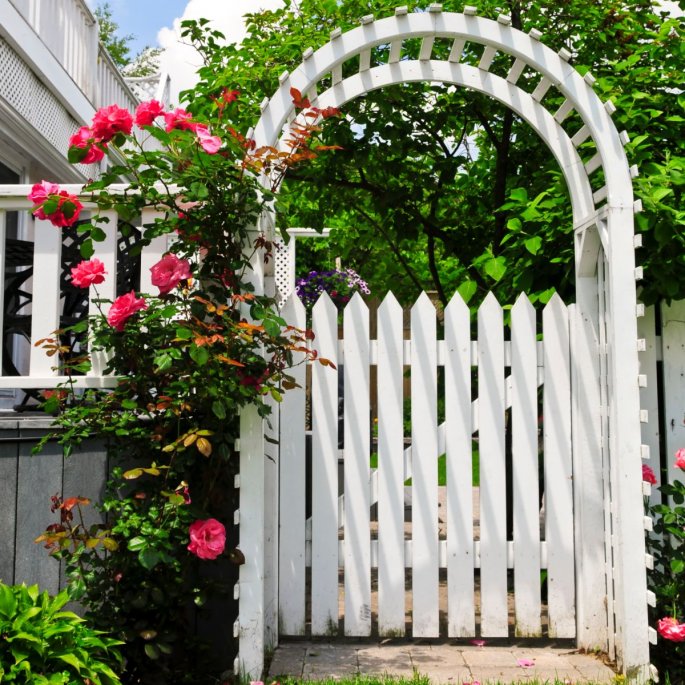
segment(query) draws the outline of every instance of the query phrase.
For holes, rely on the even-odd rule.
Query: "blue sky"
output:
[[[199,63],[198,56],[190,46],[182,43],[180,39],[180,18],[207,18],[213,27],[224,34],[228,42],[240,42],[245,33],[243,16],[247,13],[281,6],[282,0],[109,0],[113,21],[119,25],[119,36],[134,35],[135,39],[130,44],[132,57],[147,45],[163,48],[160,64],[161,72],[171,75],[171,102],[178,103],[178,91],[191,88],[196,79],[195,73]],[[104,0],[85,0],[93,9]]]
[[[132,54],[136,53],[146,45],[157,46],[157,33],[164,27],[171,27],[175,18],[181,17],[189,0],[108,0],[112,13],[112,18],[120,27],[120,35],[132,34],[136,38],[131,42]],[[92,8],[100,4],[102,0],[87,0]],[[217,0],[220,4],[223,0]]]

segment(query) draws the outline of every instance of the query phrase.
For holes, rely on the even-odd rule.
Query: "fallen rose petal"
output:
[[[473,639],[475,640],[471,640],[471,644],[478,647],[481,647],[486,645],[486,641],[481,639]]]
[[[524,658],[522,659],[518,659],[517,662],[518,665],[523,668],[529,668],[535,666],[535,662],[534,661],[529,659]]]

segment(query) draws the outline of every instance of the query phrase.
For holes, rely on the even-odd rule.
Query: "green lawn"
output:
[[[479,453],[474,443],[474,447],[472,451],[472,478],[473,486],[479,486]],[[438,470],[438,485],[442,486],[446,485],[446,455],[442,454],[438,458],[437,466]],[[372,453],[370,462],[371,468],[377,468],[378,457],[377,453]],[[404,482],[407,486],[411,485],[411,478]]]

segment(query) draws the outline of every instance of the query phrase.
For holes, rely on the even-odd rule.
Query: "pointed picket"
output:
[[[378,310],[378,356],[377,360],[378,408],[378,619],[380,636],[393,636],[404,635],[405,628],[404,517],[404,451],[403,428],[403,311],[392,293],[388,293]]]
[[[525,294],[521,294],[512,309],[511,343],[512,405],[511,413],[512,429],[514,586],[516,625],[515,636],[532,637],[541,635],[540,548],[540,518],[538,459],[537,353],[536,338],[536,312]]]
[[[411,410],[412,434],[412,602],[413,637],[437,637],[439,633],[439,603],[438,590],[439,572],[437,463],[438,453],[437,428],[437,362],[436,317],[435,307],[426,294],[422,293],[411,310]]]
[[[293,352],[293,367],[287,371],[299,386],[286,391],[280,404],[280,501],[279,584],[285,589],[279,596],[280,632],[285,635],[305,635],[305,518],[306,490],[305,433],[306,367],[304,363],[304,352]],[[287,300],[280,314],[291,325],[302,329],[306,328],[306,311],[298,297],[293,292]]]
[[[478,312],[478,371],[479,417],[480,485],[480,558],[481,580],[481,635],[491,637],[507,637],[508,631],[507,580],[506,498],[504,359],[503,322],[502,308],[491,292],[485,299]]]
[[[547,569],[549,637],[570,638],[576,635],[575,602],[573,491],[572,453],[571,442],[571,408],[569,320],[567,308],[558,295],[554,295],[543,311],[544,359],[545,377],[543,407],[544,452],[545,464],[545,535],[547,551]]]
[[[311,635],[329,635],[338,630],[338,385],[338,374],[330,367],[314,363],[312,370],[312,535],[311,588]],[[314,345],[320,356],[329,360],[337,366],[337,309],[325,292],[313,307],[312,326],[315,335]]]
[[[469,637],[475,635],[474,560],[472,487],[472,431],[470,312],[460,295],[456,294],[445,309],[445,440],[447,481],[446,485],[447,571],[448,603],[448,637]]]
[[[344,371],[344,520],[345,636],[369,636],[371,631],[370,494],[370,379],[369,354],[369,311],[361,296],[357,292],[344,309],[343,329]]]

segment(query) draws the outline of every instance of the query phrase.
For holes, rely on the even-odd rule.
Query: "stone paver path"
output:
[[[584,683],[609,684],[614,682],[615,673],[599,659],[591,655],[577,653],[573,648],[545,647],[530,647],[520,644],[505,646],[482,646],[443,644],[416,644],[408,642],[388,641],[381,643],[342,642],[336,643],[295,641],[282,643],[275,652],[269,671],[268,682],[284,675],[306,680],[347,677],[357,675],[390,675],[410,677],[416,672],[428,676],[434,685],[460,685],[477,681],[484,685],[488,683],[523,683],[534,680],[552,685],[555,680],[572,685]]]

